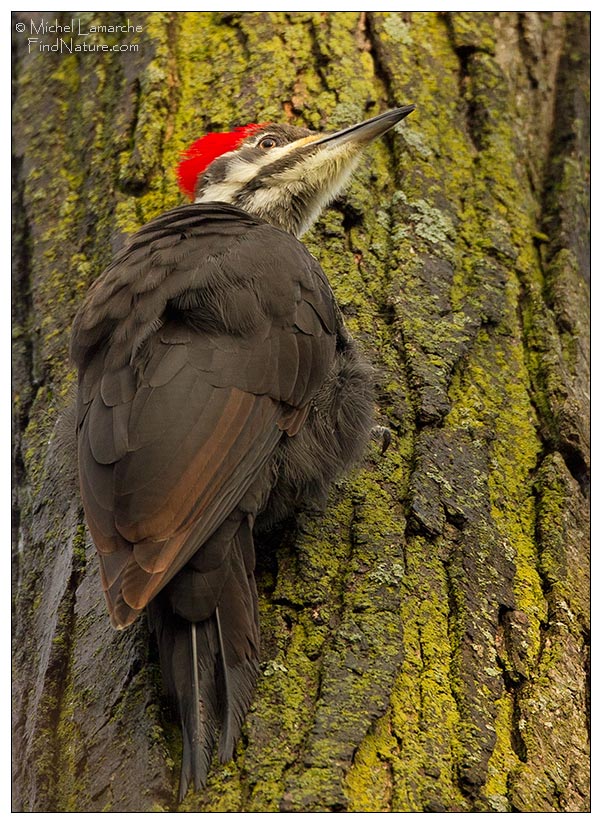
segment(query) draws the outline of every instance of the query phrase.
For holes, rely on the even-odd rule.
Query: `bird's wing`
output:
[[[174,576],[238,504],[267,464],[284,432],[296,433],[306,417],[308,404],[332,363],[335,343],[327,283],[304,253],[291,266],[290,236],[272,235],[263,224],[245,228],[245,238],[233,234],[216,259],[218,226],[210,233],[213,255],[204,254],[202,232],[190,243],[190,234],[199,224],[192,214],[186,228],[178,225],[171,236],[165,227],[162,252],[151,265],[137,255],[141,241],[134,239],[132,257],[122,256],[119,265],[108,270],[108,287],[115,299],[107,299],[100,282],[94,289],[99,301],[88,302],[75,324],[74,347],[81,354],[78,437],[80,482],[88,524],[100,556],[102,579],[113,624],[120,627],[130,624],[153,596]],[[268,254],[251,255],[253,228],[271,241]],[[141,309],[135,295],[147,297],[155,291],[155,310]],[[185,270],[188,287],[173,295],[169,279],[181,279]],[[283,244],[284,259],[273,250],[276,243]]]

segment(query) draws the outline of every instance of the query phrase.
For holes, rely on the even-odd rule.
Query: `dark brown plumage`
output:
[[[80,486],[88,525],[99,555],[102,582],[113,626],[124,629],[146,608],[158,640],[165,681],[179,708],[184,737],[180,799],[192,780],[197,788],[205,781],[216,739],[221,760],[230,759],[253,693],[260,654],[253,532],[258,517],[265,527],[326,494],[330,483],[361,455],[371,431],[373,406],[371,373],[347,332],[327,279],[316,261],[294,235],[229,203],[201,202],[164,213],[136,233],[90,290],[74,321],[71,353],[79,371],[77,421]],[[290,139],[302,143],[305,157],[306,130],[294,129]],[[262,162],[262,179],[270,167]]]

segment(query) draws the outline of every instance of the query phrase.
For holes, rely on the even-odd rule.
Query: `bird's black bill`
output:
[[[414,111],[416,105],[412,104],[395,109],[376,116],[372,118],[319,139],[313,145],[329,143],[333,145],[341,145],[348,142],[368,142],[386,132]]]

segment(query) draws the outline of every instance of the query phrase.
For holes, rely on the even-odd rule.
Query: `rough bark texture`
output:
[[[75,489],[65,472],[54,426],[75,377],[66,355],[72,317],[84,293],[129,232],[180,201],[173,171],[180,150],[202,133],[252,121],[287,120],[315,127],[337,128],[396,105],[416,102],[417,110],[398,131],[372,147],[346,196],[325,214],[306,242],[323,264],[353,332],[378,367],[380,421],[393,431],[392,447],[380,458],[377,443],[357,472],[334,490],[326,513],[289,525],[260,548],[258,575],[263,639],[263,674],[234,762],[214,766],[206,791],[188,796],[181,809],[236,811],[582,811],[588,809],[588,516],[589,14],[583,13],[80,13],[80,26],[126,22],[143,25],[142,34],[92,39],[141,44],[138,52],[52,54],[26,50],[31,14],[15,15],[14,340],[14,808],[33,811],[174,810],[180,735],[162,695],[156,655],[143,620],[122,634],[110,630],[95,561]],[[76,14],[43,14],[43,20],[67,23]]]

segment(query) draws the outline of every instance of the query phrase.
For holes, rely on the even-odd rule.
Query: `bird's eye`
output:
[[[277,142],[275,138],[270,136],[266,136],[261,139],[258,144],[258,147],[264,149],[269,149],[273,148],[277,146]]]

